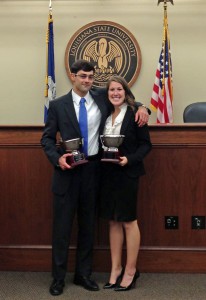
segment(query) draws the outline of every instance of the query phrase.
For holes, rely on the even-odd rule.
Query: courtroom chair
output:
[[[197,103],[193,103],[185,107],[183,114],[183,121],[186,123],[190,122],[193,123],[197,123],[206,122],[206,102],[195,102]]]

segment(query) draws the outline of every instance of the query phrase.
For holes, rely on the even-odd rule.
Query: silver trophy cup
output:
[[[73,167],[74,167],[80,164],[86,163],[89,161],[85,159],[84,153],[81,153],[79,150],[82,144],[82,139],[80,138],[76,138],[74,139],[63,141],[61,141],[61,143],[66,151],[67,152],[72,154],[71,156],[67,157],[67,163]]]
[[[125,136],[123,135],[100,135],[100,137],[102,144],[106,149],[103,153],[103,157],[101,160],[101,161],[108,162],[119,163],[119,157],[121,156],[119,152],[119,147],[122,143],[124,139]]]

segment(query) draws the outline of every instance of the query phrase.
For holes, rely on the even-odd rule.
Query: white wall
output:
[[[0,90],[1,94],[0,105],[0,125],[43,125],[44,91],[44,83],[46,63],[46,52],[45,39],[49,1],[32,0],[20,1],[0,0]],[[113,21],[127,28],[136,38],[140,46],[142,54],[142,66],[139,77],[131,88],[137,99],[149,106],[162,40],[163,12],[163,2],[157,7],[157,0],[73,0],[52,0],[53,9],[55,44],[55,56],[57,91],[57,96],[67,93],[71,86],[65,70],[64,57],[66,46],[71,36],[81,27],[90,22],[101,20]],[[172,55],[174,90],[174,123],[182,123],[182,116],[184,108],[188,103],[206,100],[206,0],[174,0],[174,7],[168,2],[168,17]],[[156,114],[152,113],[150,123],[156,123]]]

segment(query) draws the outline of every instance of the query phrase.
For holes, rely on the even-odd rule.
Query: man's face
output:
[[[71,76],[73,84],[73,89],[78,95],[82,97],[86,95],[87,93],[91,88],[94,81],[94,73],[95,72],[91,71],[88,72],[81,70],[76,73],[77,74],[71,73]]]

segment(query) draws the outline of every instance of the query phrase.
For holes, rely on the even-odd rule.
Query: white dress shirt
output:
[[[80,105],[79,103],[81,98],[85,98],[86,102],[85,101],[85,106],[87,111],[88,127],[88,156],[95,155],[98,153],[99,148],[99,144],[98,140],[99,136],[99,129],[101,118],[101,113],[97,105],[89,92],[83,97],[81,97],[72,90],[72,94],[74,106],[78,122],[79,120],[79,111]]]

